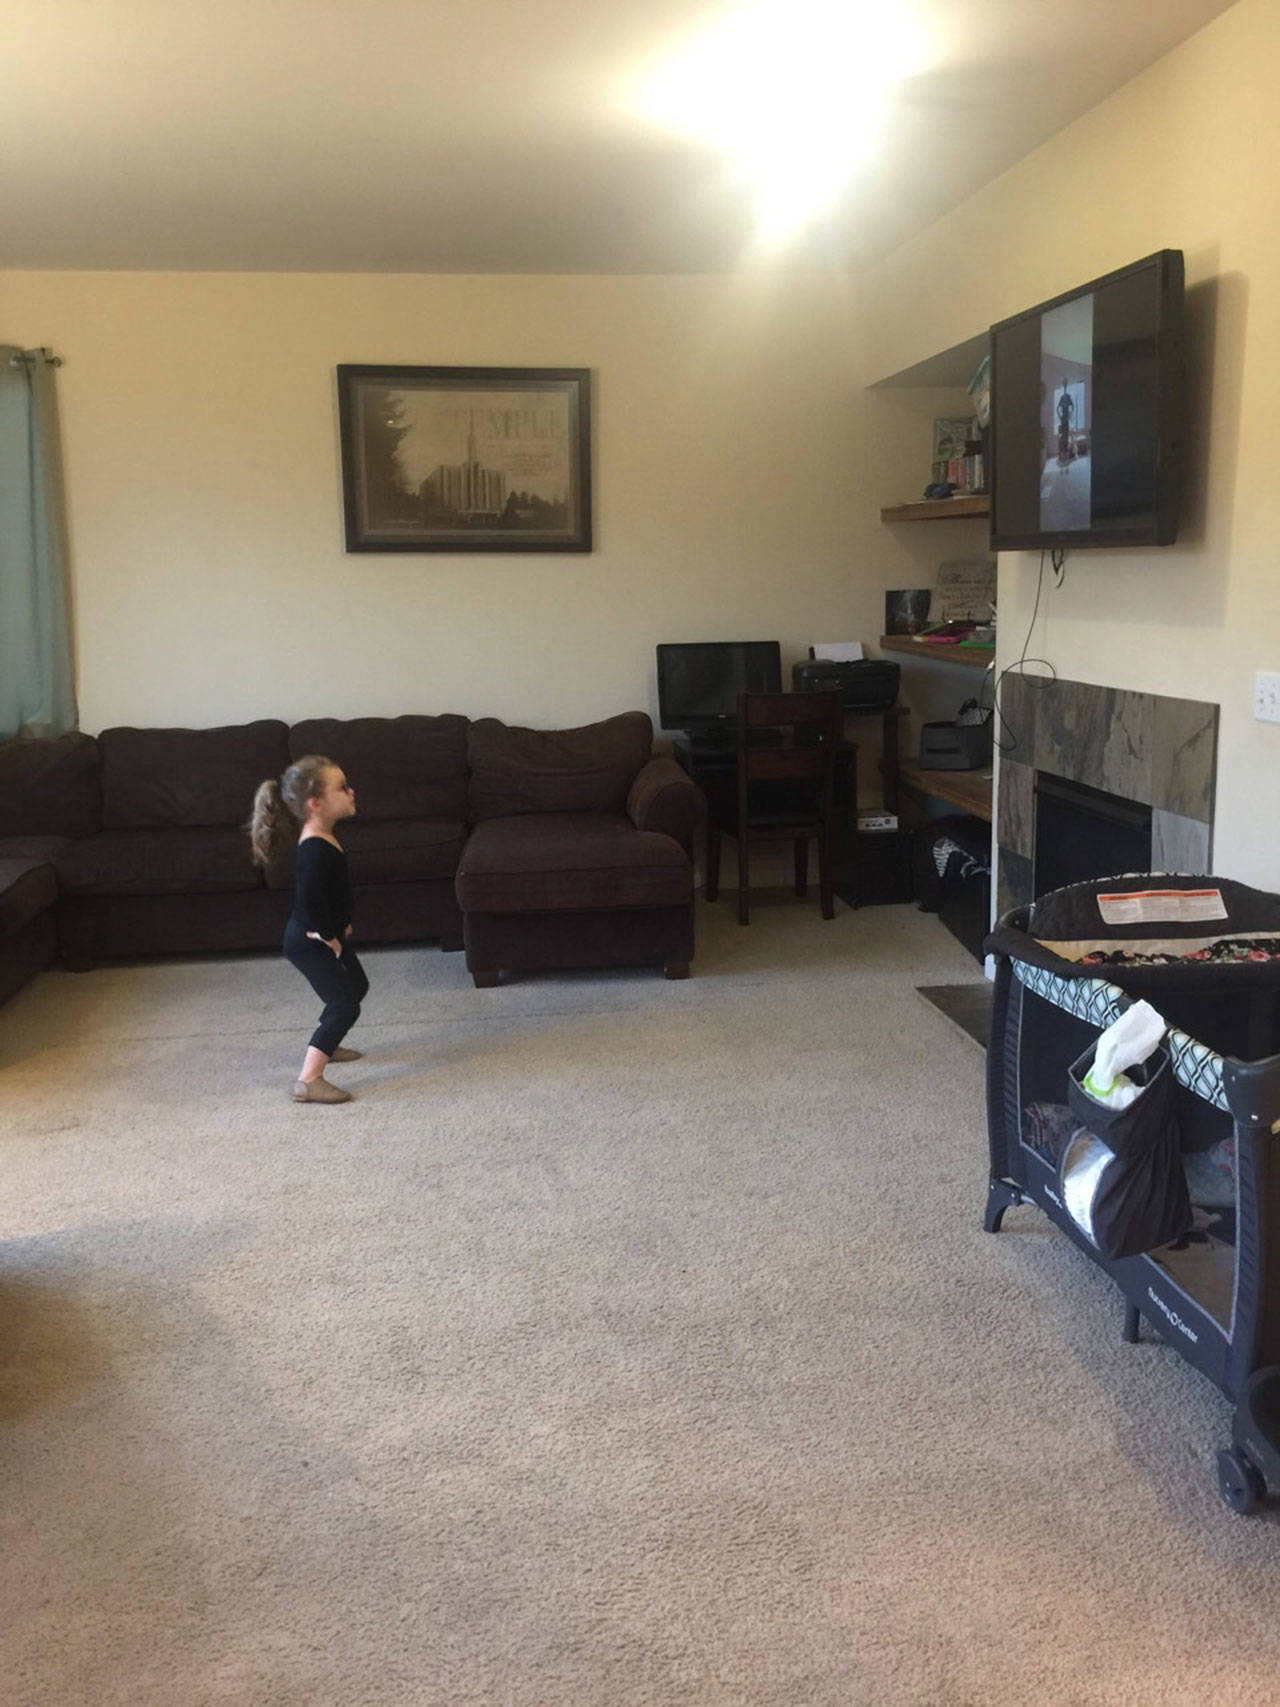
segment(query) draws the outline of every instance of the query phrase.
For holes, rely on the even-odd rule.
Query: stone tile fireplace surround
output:
[[[998,913],[1033,899],[1036,772],[1045,772],[1152,807],[1150,870],[1197,873],[1210,871],[1218,714],[1218,705],[1078,682],[1010,673],[1003,678],[1000,700],[1007,727],[997,727],[997,737],[1008,748],[1001,753],[996,837],[998,846]]]

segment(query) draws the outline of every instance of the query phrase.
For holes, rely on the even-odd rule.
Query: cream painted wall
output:
[[[573,724],[639,705],[656,713],[652,648],[661,639],[779,637],[786,662],[814,639],[847,638],[863,611],[854,595],[850,542],[859,524],[859,411],[850,281],[820,274],[779,279],[69,273],[0,273],[0,328],[7,339],[56,348],[68,487],[81,718],[89,732],[114,723],[208,725],[260,715],[369,714],[451,710],[546,726]],[[341,362],[589,367],[593,373],[596,550],[589,554],[346,555],[343,548],[334,366]]]
[[[1280,7],[1275,0],[1241,0],[1240,4],[882,264],[863,280],[866,308],[864,381],[874,381],[962,341],[992,322],[1164,246],[1185,250],[1188,283],[1189,401],[1188,492],[1180,543],[1173,548],[1072,554],[1062,590],[1047,586],[1031,646],[1065,677],[1218,702],[1221,708],[1214,866],[1219,873],[1280,889],[1280,727],[1252,720],[1253,672],[1280,668],[1280,474],[1275,375],[1280,371],[1280,112],[1274,100],[1274,68],[1280,61]],[[1032,615],[1038,559],[1010,553],[1000,558],[1000,666],[1016,660]]]

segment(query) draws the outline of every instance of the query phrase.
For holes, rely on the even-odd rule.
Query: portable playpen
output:
[[[1231,1507],[1248,1512],[1280,1481],[1280,941],[1280,898],[1221,878],[1143,875],[1072,885],[1007,914],[986,941],[997,965],[987,1072],[990,1179],[985,1227],[997,1233],[1007,1207],[1033,1201],[1113,1278],[1127,1300],[1124,1336],[1137,1340],[1140,1317],[1236,1403],[1232,1444],[1218,1453],[1219,1488]],[[1079,1085],[1099,1034],[1139,997],[1157,1009],[1167,1024],[1163,1047],[1148,1065],[1136,1103],[1139,1121],[1115,1127]],[[1099,1213],[1092,1219],[1080,1206],[1091,1190]]]

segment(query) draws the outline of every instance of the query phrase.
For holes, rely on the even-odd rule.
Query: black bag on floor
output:
[[[1158,1049],[1145,1063],[1128,1069],[1128,1076],[1142,1088],[1129,1106],[1117,1109],[1098,1102],[1082,1084],[1094,1061],[1094,1045],[1069,1068],[1068,1101],[1075,1118],[1112,1154],[1107,1161],[1094,1148],[1092,1159],[1096,1177],[1089,1200],[1091,1226],[1086,1228],[1102,1254],[1111,1259],[1138,1255],[1181,1238],[1191,1226],[1191,1208],[1180,1148],[1171,1060],[1166,1050]],[[1070,1200],[1069,1173],[1087,1162],[1086,1148],[1073,1141],[1062,1155],[1063,1198]]]

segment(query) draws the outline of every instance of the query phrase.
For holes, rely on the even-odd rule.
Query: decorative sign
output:
[[[996,564],[992,559],[944,561],[939,567],[934,620],[939,622],[970,621],[984,624],[991,621],[996,597]]]

